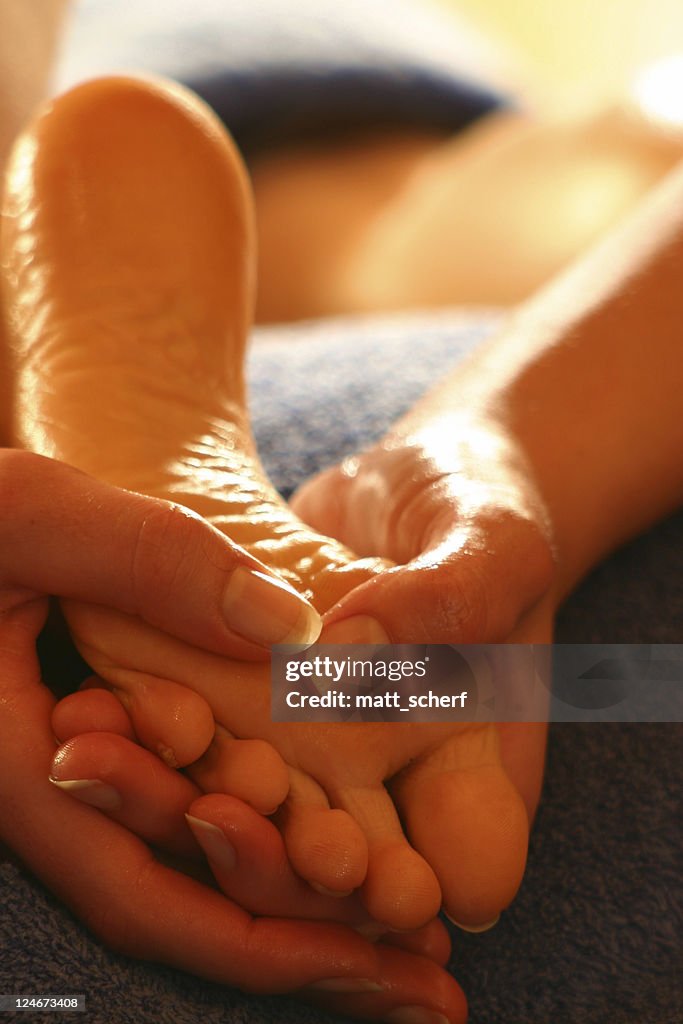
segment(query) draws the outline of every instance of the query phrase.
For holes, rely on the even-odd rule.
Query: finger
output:
[[[255,921],[243,910],[211,890],[154,861],[145,845],[115,822],[55,791],[59,804],[43,795],[33,803],[36,812],[62,824],[62,832],[45,835],[40,855],[33,847],[32,866],[106,944],[130,956],[161,961],[208,978],[254,992],[293,992],[306,985],[333,982],[335,994],[341,978],[350,991],[380,984],[373,947],[350,929],[325,923],[299,922],[265,918]],[[323,999],[328,1005],[337,997],[325,991]],[[417,967],[421,977],[425,968]]]
[[[382,935],[381,940],[383,944],[388,944],[425,957],[444,967],[448,964],[451,954],[451,941],[448,931],[442,921],[437,918],[421,928],[410,932],[389,932]]]
[[[170,769],[144,749],[123,737],[93,734],[77,736],[58,750],[52,762],[51,781],[69,796],[102,810],[106,816],[133,831],[138,837],[170,853],[196,859],[202,848],[224,893],[252,914],[333,921],[351,925],[367,938],[372,925],[357,896],[342,900],[315,892],[292,871],[280,832],[271,822],[239,800],[222,794],[201,795],[184,776]],[[444,965],[448,961],[450,946],[447,930],[435,920],[415,933],[384,933],[383,940]],[[371,937],[378,938],[383,932],[374,929]]]
[[[53,731],[59,743],[64,743],[73,737],[83,733],[103,732],[114,733],[134,741],[135,735],[131,721],[123,706],[117,698],[100,684],[69,695],[58,702],[53,711],[51,722]]]
[[[222,890],[253,913],[312,919],[324,919],[353,924],[368,923],[368,918],[356,896],[340,899],[317,892],[294,872],[290,864],[281,834],[272,822],[256,813],[244,803],[224,794],[210,794],[199,797],[188,810],[188,820],[196,839],[204,851]]]
[[[117,688],[96,676],[85,679],[80,692],[62,700],[53,713],[53,728],[58,739],[63,742],[75,735],[86,732],[114,732],[137,740],[150,751],[157,754],[172,768],[188,766],[199,759],[210,746],[215,730],[213,715],[206,701],[187,687],[143,673],[120,671]]]
[[[357,894],[342,899],[317,893],[293,872],[281,834],[272,822],[256,813],[244,803],[224,794],[202,795],[188,810],[188,821],[197,840],[204,851],[223,892],[255,915],[265,914],[314,920],[323,919],[350,924],[361,934],[399,947],[445,966],[450,956],[450,939],[444,926],[438,919],[413,932],[398,933],[388,932],[369,920]]]
[[[353,461],[348,459],[345,463],[331,467],[315,475],[300,486],[290,498],[289,503],[296,515],[319,532],[341,540],[343,534],[347,536],[354,527],[349,522],[349,508],[354,479],[350,470]],[[349,541],[345,540],[358,554],[362,553],[360,547],[352,546]],[[345,465],[350,471],[344,470]]]
[[[55,700],[41,683],[33,644],[46,613],[46,603],[37,601],[5,613],[0,620],[0,693],[8,698],[0,702],[0,731],[4,738],[0,751],[0,796],[4,812],[0,819],[0,836],[30,868],[108,946],[130,956],[162,962],[213,980],[258,992],[288,992],[323,982],[321,997],[327,1006],[335,1005],[340,981],[362,991],[382,983],[377,949],[352,930],[338,925],[253,918],[220,894],[153,860],[148,847],[129,831],[96,810],[75,801],[48,782],[45,770],[56,750],[49,722]],[[423,996],[428,1003],[435,976],[427,960],[402,953],[404,972],[409,981],[406,998],[412,998],[417,977],[423,979]],[[399,1002],[404,990],[391,989]],[[457,1011],[461,1005],[455,996],[450,1003]],[[351,1012],[357,1012],[352,1002],[345,1003]]]
[[[200,792],[194,784],[182,774],[167,767],[158,757],[122,736],[112,733],[96,732],[75,736],[57,750],[52,760],[49,773],[50,780],[58,789],[83,803],[102,809],[109,818],[122,824],[150,843],[181,856],[198,857],[197,845],[184,818],[185,811]]]
[[[358,586],[332,608],[325,617],[319,643],[451,643],[503,642],[521,617],[538,599],[549,583],[552,571],[552,557],[543,544],[536,544],[534,526],[511,517],[500,518],[493,526],[480,520],[475,531],[466,531],[451,522],[438,524],[424,534],[423,550],[409,562],[389,569]]]
[[[93,733],[76,736],[56,751],[50,769],[50,781],[72,798],[99,809],[149,843],[173,853],[195,858],[205,853],[224,892],[252,914],[333,920],[347,923],[368,922],[358,900],[342,901],[316,893],[292,871],[277,827],[236,798],[222,794],[201,795],[200,790],[183,775],[171,769],[147,750],[123,737],[105,733]]]
[[[90,601],[143,617],[146,621],[185,640],[218,653],[244,658],[263,657],[271,643],[315,641],[320,628],[319,616],[306,601],[268,569],[203,520],[181,506],[119,489],[95,480],[72,468],[27,452],[0,450],[0,496],[4,514],[0,523],[1,585]]]
[[[554,571],[553,554],[544,531],[542,511],[520,486],[517,476],[475,475],[433,472],[425,458],[418,459],[410,446],[400,445],[390,450],[379,449],[346,460],[307,482],[291,501],[296,512],[317,529],[325,531],[363,555],[383,556],[399,564],[357,587],[327,613],[320,642],[422,642],[443,643],[503,640],[551,583]]]
[[[56,750],[49,722],[55,698],[41,684],[32,646],[46,609],[37,602],[4,618],[0,647],[6,656],[0,664],[0,692],[12,699],[0,703],[0,730],[4,738],[0,754],[0,794],[4,811],[0,819],[0,837],[48,887],[76,913],[106,945],[130,956],[163,962],[214,980],[261,992],[289,992],[324,979],[355,976],[362,979],[376,977],[377,961],[373,946],[351,930],[340,926],[265,919],[259,922],[218,893],[155,861],[147,845],[122,826],[105,818],[101,812],[71,798],[49,782],[46,771]]]
[[[354,1015],[366,1019],[388,1021],[394,1024],[465,1024],[467,1017],[467,1004],[464,994],[454,979],[433,962],[420,958],[410,957],[403,951],[380,943],[377,948],[381,989],[347,996],[340,989],[333,1005],[337,1013]],[[309,1001],[318,1002],[318,996],[306,994]]]

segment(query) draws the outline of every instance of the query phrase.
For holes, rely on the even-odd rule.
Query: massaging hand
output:
[[[351,546],[358,554],[380,556],[398,565],[354,589],[327,616],[322,640],[354,640],[354,620],[367,629],[367,617],[376,620],[390,640],[403,642],[454,643],[506,641],[528,610],[546,593],[553,576],[553,561],[546,511],[520,455],[501,430],[483,419],[434,415],[418,408],[417,414],[395,428],[380,444],[325,471],[304,485],[291,500],[295,511],[309,524]]]
[[[457,996],[450,1013],[458,1020],[460,993],[452,982],[447,982],[437,966],[447,964],[451,948],[446,930],[438,919],[413,932],[389,933],[370,920],[357,894],[342,899],[317,893],[292,871],[282,836],[274,824],[241,801],[223,794],[203,795],[189,779],[134,742],[132,725],[120,703],[92,677],[85,688],[57,703],[52,716],[53,731],[62,744],[54,755],[50,771],[52,782],[73,797],[98,806],[109,817],[165,853],[183,859],[183,868],[196,876],[199,870],[198,852],[203,851],[223,892],[251,914],[344,923],[371,939],[381,935],[382,944],[375,947],[381,971],[377,979],[340,978],[324,981],[319,991],[329,991],[337,1009],[374,1016],[390,1014],[397,1006],[422,1002],[429,1022],[435,1006],[441,1011],[447,1003],[443,986]],[[390,945],[418,955],[408,958],[395,954]],[[352,992],[363,997],[354,1003]]]
[[[218,600],[227,572],[236,565],[250,566],[253,561],[199,519],[172,510],[167,504],[101,484],[67,466],[23,452],[1,450],[0,455],[0,492],[3,514],[0,523],[0,769],[0,837],[106,944],[133,956],[157,960],[253,991],[290,992],[332,979],[314,998],[373,1019],[394,1008],[419,1003],[460,1022],[464,1017],[464,999],[454,982],[434,962],[397,949],[376,947],[351,930],[338,925],[253,917],[212,889],[158,862],[146,844],[115,821],[107,821],[97,810],[72,800],[48,781],[48,770],[56,749],[50,719],[56,701],[40,679],[35,643],[47,615],[48,594],[75,597],[134,613],[191,642],[232,653],[239,643],[221,619]],[[274,848],[259,845],[247,815],[239,842],[251,845],[257,877]],[[339,996],[340,980],[364,994]]]

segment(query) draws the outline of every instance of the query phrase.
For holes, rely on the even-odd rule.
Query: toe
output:
[[[236,740],[229,731],[217,724],[214,737],[209,748],[201,758],[188,768],[188,773],[195,783],[207,793],[226,793],[243,800],[261,814],[271,815],[286,798],[289,787],[289,776],[287,767],[280,756],[271,745],[261,740]]]
[[[196,693],[185,686],[141,672],[122,670],[117,674],[117,684],[114,690],[130,717],[137,737],[144,746],[161,757],[170,767],[177,768],[195,762],[207,749],[214,734],[214,722],[213,715],[206,701]]]
[[[333,803],[348,812],[363,830],[368,846],[368,869],[362,891],[363,902],[373,918],[390,928],[397,930],[416,929],[430,921],[438,912],[441,901],[441,893],[435,873],[423,857],[407,841],[393,803],[384,786],[377,785],[365,787],[346,787],[330,790]]]
[[[353,818],[343,810],[331,808],[323,790],[314,780],[302,772],[291,768],[289,795],[277,818],[291,863],[297,873],[320,892],[342,896],[359,887],[366,878],[368,863],[367,844],[363,833]]]
[[[281,834],[273,823],[233,797],[220,794],[208,794],[193,803],[189,810],[190,826],[205,852],[223,892],[253,914],[282,917],[333,920],[355,925],[364,920],[364,912],[357,897],[342,900],[318,894],[293,871]],[[431,935],[422,942],[426,948],[429,938],[434,945],[436,940]]]
[[[390,787],[412,842],[434,869],[441,885],[444,909],[455,923],[478,929],[494,922],[500,912],[512,901],[521,881],[526,860],[528,836],[528,820],[523,801],[501,765],[495,728],[491,726],[476,726],[466,728],[392,780]]]

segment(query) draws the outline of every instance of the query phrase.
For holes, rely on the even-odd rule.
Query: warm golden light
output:
[[[683,130],[683,53],[663,59],[645,69],[637,78],[633,86],[633,98],[646,116],[651,119],[671,128]]]

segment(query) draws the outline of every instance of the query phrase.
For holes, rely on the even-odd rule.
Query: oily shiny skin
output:
[[[207,110],[181,89],[114,78],[84,85],[56,101],[27,131],[14,154],[3,239],[7,290],[18,369],[17,437],[40,450],[121,486],[183,503],[292,580],[323,611],[387,564],[375,559],[356,561],[342,546],[306,528],[292,515],[262,474],[248,428],[242,366],[252,302],[252,218],[244,172],[231,144]],[[219,722],[238,738],[263,738],[272,743],[292,769],[292,785],[282,821],[288,851],[302,877],[341,891],[360,886],[368,911],[394,928],[416,928],[433,918],[442,901],[455,920],[474,925],[489,923],[514,896],[525,864],[528,824],[522,800],[502,767],[494,726],[294,725],[271,722],[269,667],[219,658],[183,644],[129,616],[70,601],[65,610],[76,641],[94,670],[153,721],[155,709],[145,698],[161,678],[201,694]],[[383,783],[395,778],[395,797],[416,849],[406,840],[396,806]]]

